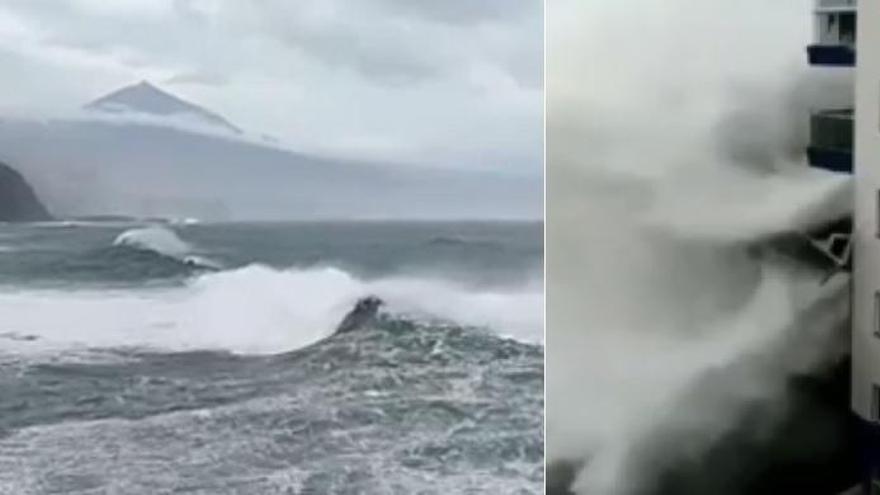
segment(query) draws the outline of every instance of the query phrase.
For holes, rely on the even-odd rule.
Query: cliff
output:
[[[51,216],[45,207],[37,197],[33,189],[19,172],[0,161],[0,221],[7,222],[20,222],[50,220]]]

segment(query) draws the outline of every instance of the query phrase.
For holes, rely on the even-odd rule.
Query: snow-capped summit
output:
[[[146,81],[124,87],[97,99],[85,106],[85,110],[114,114],[121,114],[130,113],[158,117],[182,117],[213,126],[222,128],[236,134],[242,134],[241,130],[219,115],[164,91]]]

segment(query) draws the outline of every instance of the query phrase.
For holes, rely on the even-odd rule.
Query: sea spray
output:
[[[555,235],[573,251],[563,254],[557,248],[549,258],[551,274],[548,344],[548,443],[557,459],[579,459],[586,467],[579,481],[587,493],[625,493],[623,480],[638,482],[675,462],[677,455],[688,456],[708,448],[714,439],[737,424],[741,408],[755,400],[776,401],[786,377],[836,356],[829,343],[846,317],[846,280],[842,275],[823,287],[819,272],[783,258],[756,258],[740,243],[720,244],[717,238],[699,239],[699,230],[684,238],[645,229],[642,216],[603,205],[577,217],[599,227],[588,232],[571,229]],[[648,468],[638,455],[652,438],[676,438],[669,450]],[[704,387],[707,375],[720,368],[750,369]],[[816,319],[813,308],[824,300],[838,309]],[[688,427],[675,427],[671,418],[687,418]],[[723,415],[715,405],[720,396],[726,399]],[[576,252],[578,246],[588,246],[585,253]],[[815,355],[806,360],[803,355],[812,351]],[[751,366],[755,362],[773,365]]]
[[[550,39],[548,62],[548,207],[547,454],[549,463],[568,462],[577,469],[568,487],[583,494],[649,493],[660,475],[677,464],[699,458],[759,404],[766,413],[744,428],[757,437],[771,430],[786,408],[785,385],[789,377],[812,372],[841,356],[847,312],[847,279],[842,274],[823,286],[821,273],[794,260],[749,250],[749,246],[848,214],[848,183],[829,174],[804,171],[805,124],[809,111],[812,80],[799,71],[808,32],[808,7],[795,2],[701,2],[642,0],[635,4],[557,0],[549,7]]]
[[[364,280],[333,267],[281,270],[259,265],[250,265],[239,269],[199,276],[187,282],[184,286],[118,290],[109,289],[0,291],[0,303],[4,308],[4,329],[15,334],[34,336],[33,342],[9,342],[23,352],[35,353],[79,349],[142,347],[176,351],[189,350],[224,350],[237,353],[272,354],[295,350],[328,336],[358,298],[372,293],[388,301],[390,311],[403,313],[415,319],[424,318],[477,327],[528,342],[542,342],[543,307],[541,287],[532,285],[490,290],[469,288],[445,281],[419,278],[392,277]]]

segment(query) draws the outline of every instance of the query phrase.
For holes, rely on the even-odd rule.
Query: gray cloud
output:
[[[349,0],[256,0],[248,2],[225,0],[5,0],[0,6],[0,47],[27,67],[0,81],[0,107],[31,107],[44,113],[53,108],[72,108],[124,84],[143,79],[174,84],[173,90],[222,114],[249,130],[268,133],[307,149],[340,150],[357,154],[359,144],[382,159],[497,167],[508,166],[485,161],[487,156],[515,156],[504,163],[532,163],[527,167],[539,174],[542,143],[542,23],[540,2],[524,0],[449,1]]]
[[[165,83],[170,84],[194,84],[210,86],[222,86],[228,83],[228,78],[225,77],[219,74],[195,71],[176,74],[165,80]]]
[[[530,87],[541,77],[543,24],[540,2],[525,0],[467,2],[463,0],[440,2],[388,0],[307,0],[292,2],[277,0],[256,0],[252,2],[233,2],[229,0],[123,0],[107,3],[94,0],[32,1],[8,0],[7,9],[26,16],[47,31],[48,42],[106,54],[114,50],[142,51],[155,58],[183,57],[211,52],[207,48],[262,39],[278,50],[292,49],[332,67],[347,67],[380,84],[388,81],[418,83],[434,78],[465,78],[475,64],[494,67]]]
[[[348,68],[377,83],[417,84],[436,79],[467,79],[476,66],[492,67],[506,74],[524,86],[534,88],[534,81],[540,79],[543,62],[542,30],[543,22],[540,4],[518,0],[510,2],[465,2],[458,0],[447,2],[380,0],[310,0],[293,4],[278,0],[263,0],[237,6],[229,14],[240,21],[239,26],[275,39],[331,66]]]
[[[432,21],[455,24],[473,24],[483,22],[502,22],[528,15],[540,18],[543,7],[543,0],[447,0],[443,1],[429,0],[377,0],[389,10],[408,15],[411,15]]]

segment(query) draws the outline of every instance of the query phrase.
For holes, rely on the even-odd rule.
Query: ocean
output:
[[[541,493],[543,486],[543,223],[404,223],[400,222],[171,224],[71,221],[0,226],[0,494],[366,494]],[[333,335],[334,328],[361,297],[378,296],[386,303],[374,325],[349,333]]]

